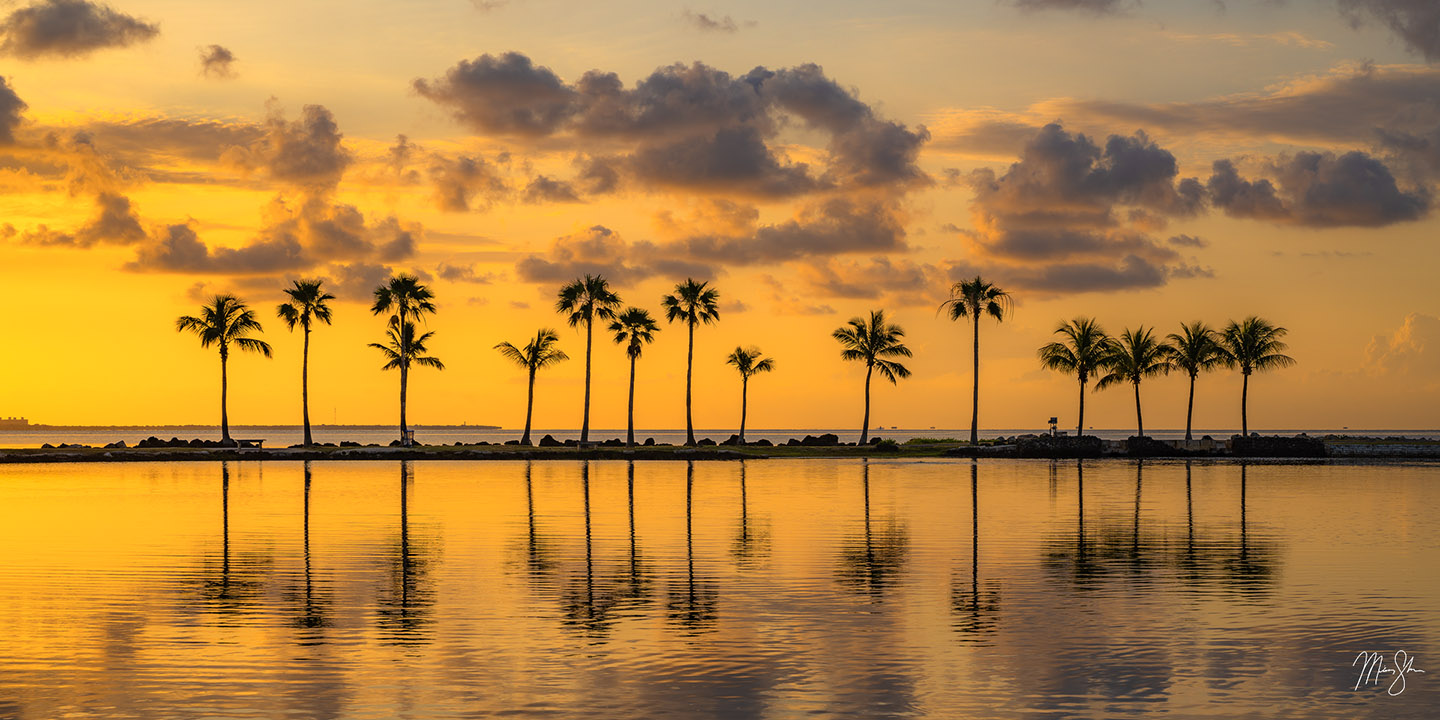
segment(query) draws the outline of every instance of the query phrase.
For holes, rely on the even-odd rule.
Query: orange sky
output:
[[[874,424],[955,428],[969,424],[970,331],[935,314],[951,281],[979,272],[1015,295],[1014,317],[982,324],[982,428],[1039,428],[1050,415],[1074,422],[1074,381],[1040,369],[1033,355],[1060,319],[1094,314],[1108,330],[1262,315],[1287,328],[1296,367],[1251,382],[1251,427],[1440,427],[1440,305],[1434,292],[1436,179],[1440,179],[1440,55],[1399,2],[1226,3],[1080,1],[833,3],[812,10],[745,1],[721,5],[416,2],[254,3],[216,8],[176,2],[42,3],[5,7],[0,31],[0,271],[12,350],[0,356],[0,413],[52,424],[217,422],[218,357],[172,326],[214,292],[235,291],[260,311],[275,358],[240,357],[232,363],[232,423],[298,423],[300,340],[273,317],[282,286],[295,277],[324,277],[338,296],[335,323],[313,336],[311,397],[316,422],[390,423],[398,382],[371,348],[385,326],[362,300],[390,272],[421,272],[439,301],[431,348],[448,369],[412,374],[411,423],[523,423],[525,378],[490,348],[556,326],[571,360],[539,377],[536,427],[578,427],[584,339],[550,309],[561,281],[587,271],[605,272],[624,301],[660,314],[659,297],[688,275],[712,280],[721,293],[721,322],[696,333],[696,427],[727,428],[739,421],[739,379],[722,360],[737,344],[758,345],[778,366],[751,383],[750,427],[857,426],[864,369],[843,364],[829,332],[851,317],[882,306],[908,331],[913,378],[875,389]],[[683,427],[684,328],[667,325],[639,362],[637,426]],[[624,427],[627,361],[622,348],[597,333],[592,427]],[[1224,371],[1200,378],[1196,427],[1237,426],[1239,377]],[[1147,427],[1183,426],[1185,381],[1177,376],[1144,384]],[[1128,428],[1134,421],[1131,394],[1114,389],[1087,399],[1087,425]],[[82,37],[64,30],[83,20],[102,30]]]

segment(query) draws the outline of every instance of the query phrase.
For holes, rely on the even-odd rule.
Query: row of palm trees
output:
[[[1134,388],[1138,436],[1144,436],[1140,386],[1143,379],[1180,371],[1188,374],[1189,384],[1185,440],[1191,440],[1195,382],[1199,374],[1222,368],[1238,368],[1243,376],[1241,403],[1242,434],[1248,435],[1248,382],[1252,374],[1292,366],[1296,361],[1284,353],[1288,345],[1282,340],[1288,330],[1252,315],[1238,322],[1232,320],[1219,331],[1199,321],[1182,324],[1180,331],[1158,339],[1153,329],[1142,326],[1124,330],[1118,338],[1108,336],[1094,318],[1079,317],[1061,323],[1054,333],[1063,337],[1038,349],[1043,367],[1077,376],[1080,389],[1077,434],[1083,434],[1084,401],[1087,382],[1098,373],[1095,392],[1128,382]]]

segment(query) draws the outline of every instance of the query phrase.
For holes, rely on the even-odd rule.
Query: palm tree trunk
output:
[[[1243,373],[1242,390],[1242,436],[1248,437],[1248,424],[1247,411],[1248,389],[1248,382],[1249,372]]]
[[[310,331],[307,325],[305,329],[302,362],[302,411],[304,431],[303,436],[303,445],[307,447],[313,445],[308,405],[308,353],[310,338]]]
[[[860,445],[865,445],[868,440],[868,428],[870,413],[870,383],[873,369],[873,365],[868,365],[865,381],[864,396],[864,414],[862,424],[862,432],[860,440]]]
[[[1079,380],[1079,404],[1077,426],[1077,437],[1083,436],[1083,419],[1085,403],[1084,401],[1087,378],[1082,375]]]
[[[582,425],[580,439],[582,443],[588,441],[589,418],[591,390],[591,362],[593,338],[593,314],[587,320],[586,368]]]
[[[687,446],[695,446],[696,442],[693,429],[692,400],[693,350],[693,340],[694,320],[688,323],[689,334],[687,356],[686,396]]]
[[[745,431],[747,410],[748,392],[748,377],[742,377],[742,411],[738,438],[740,443],[744,445],[745,439]]]
[[[628,397],[627,424],[627,446],[632,447],[635,445],[634,429],[634,398],[636,363],[636,357],[632,355],[630,358],[630,375]]]
[[[980,315],[978,309],[974,312],[973,355],[973,378],[972,401],[972,419],[970,439],[970,445],[978,445],[978,394],[979,384],[978,380],[979,362],[979,344],[978,333]]]
[[[523,435],[520,443],[527,446],[531,444],[531,428],[533,408],[533,397],[535,378],[535,368],[531,367],[529,372],[527,396],[527,412]]]
[[[1193,407],[1194,391],[1196,375],[1190,374],[1189,398],[1187,408],[1187,421],[1185,439],[1188,442],[1192,440],[1192,427]]]
[[[406,421],[406,394],[408,374],[408,361],[409,353],[406,329],[405,308],[403,302],[398,302],[397,307],[397,317],[399,321],[400,356],[402,360],[400,368],[400,440],[403,446],[408,442],[408,429]]]
[[[402,445],[408,445],[408,428],[406,420],[407,390],[408,368],[405,364],[400,367],[400,421],[401,441]]]
[[[227,366],[228,354],[222,349],[221,355],[222,375],[221,398],[221,415],[222,441],[228,444],[230,437],[228,426],[227,395],[228,387],[228,370]]]
[[[1144,437],[1143,424],[1143,418],[1141,410],[1140,391],[1140,383],[1138,382],[1133,383],[1135,396],[1137,417],[1138,435],[1140,437]]]

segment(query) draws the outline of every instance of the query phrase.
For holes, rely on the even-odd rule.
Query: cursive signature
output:
[[[1406,675],[1413,673],[1424,673],[1425,671],[1414,667],[1415,659],[1402,649],[1389,656],[1391,663],[1387,665],[1387,656],[1379,652],[1367,651],[1360,652],[1352,663],[1352,667],[1360,666],[1360,674],[1354,687],[1356,691],[1363,685],[1378,685],[1390,674],[1387,695],[1398,696],[1406,690]]]

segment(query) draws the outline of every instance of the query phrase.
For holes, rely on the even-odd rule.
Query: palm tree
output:
[[[375,301],[372,307],[372,313],[378,315],[394,310],[389,334],[392,340],[400,343],[394,350],[399,357],[413,359],[424,352],[423,348],[417,352],[407,346],[414,337],[415,328],[412,320],[422,319],[425,314],[436,313],[432,292],[413,275],[401,274],[389,279],[386,284],[376,288],[374,292]],[[400,427],[402,443],[409,443],[405,411],[410,360],[397,365],[387,365],[386,369],[397,366],[400,370]],[[420,340],[430,337],[431,333],[426,333]],[[374,343],[370,346],[385,348]]]
[[[283,289],[291,300],[278,306],[277,314],[292,332],[298,324],[303,328],[304,334],[302,369],[302,391],[303,445],[307,446],[313,445],[308,407],[308,354],[312,321],[319,321],[329,325],[332,320],[332,311],[326,302],[336,297],[322,290],[322,280],[294,280],[291,287]]]
[[[941,310],[947,310],[951,321],[957,321],[965,316],[973,319],[973,371],[971,445],[978,444],[978,419],[979,323],[982,315],[989,315],[998,322],[1002,322],[1011,309],[1011,298],[1009,294],[977,275],[974,279],[955,283],[951,288],[951,298],[941,305]]]
[[[1187,324],[1182,324],[1181,333],[1171,333],[1167,338],[1172,348],[1171,363],[1175,368],[1186,372],[1189,377],[1189,389],[1185,441],[1192,440],[1192,425],[1195,382],[1198,373],[1211,371],[1225,363],[1225,351],[1217,339],[1217,333],[1200,320]]]
[[[841,359],[865,362],[867,370],[865,380],[865,406],[860,445],[867,444],[870,412],[870,383],[873,372],[878,370],[884,378],[895,384],[901,379],[909,377],[911,373],[904,365],[889,358],[902,357],[912,357],[912,352],[901,342],[905,334],[900,326],[886,322],[883,310],[871,311],[869,320],[859,317],[850,319],[847,325],[835,330],[832,335],[843,347]]]
[[[221,363],[221,419],[222,441],[229,445],[231,440],[228,427],[227,395],[228,391],[228,359],[231,344],[244,351],[261,353],[267,358],[272,356],[271,345],[248,335],[264,331],[262,326],[244,302],[230,293],[215,296],[209,305],[203,306],[200,316],[182,316],[176,320],[176,332],[192,332],[199,337],[202,347],[218,346]]]
[[[676,285],[674,294],[668,294],[662,297],[668,323],[683,319],[688,329],[686,396],[687,446],[696,446],[693,427],[692,396],[694,330],[697,323],[711,324],[719,320],[718,293],[714,288],[708,288],[708,282],[698,282],[688,277],[685,282]]]
[[[1038,352],[1042,366],[1048,369],[1075,374],[1079,381],[1079,401],[1077,427],[1077,437],[1083,436],[1086,387],[1090,376],[1100,369],[1109,338],[1094,318],[1076,317],[1073,321],[1062,321],[1054,332],[1064,336],[1064,340],[1050,343],[1040,348]]]
[[[1275,326],[1262,318],[1251,316],[1239,323],[1232,320],[1221,333],[1221,342],[1226,352],[1226,367],[1239,367],[1242,373],[1242,435],[1248,436],[1247,404],[1248,400],[1248,380],[1252,372],[1286,368],[1294,365],[1296,361],[1283,353],[1288,347],[1282,339],[1288,332],[1286,328]]]
[[[1122,382],[1130,382],[1134,388],[1137,415],[1138,437],[1144,437],[1140,397],[1140,383],[1143,378],[1168,374],[1172,366],[1170,360],[1173,349],[1167,344],[1156,339],[1151,329],[1141,326],[1134,330],[1125,330],[1118,340],[1112,339],[1108,341],[1102,367],[1108,372],[1100,378],[1095,388],[1097,392]]]
[[[552,365],[568,359],[568,355],[557,347],[558,335],[554,329],[544,328],[538,330],[534,339],[521,348],[505,341],[494,346],[502,355],[528,371],[527,411],[524,430],[520,443],[527,446],[531,444],[531,426],[535,380],[538,369]]]
[[[762,358],[760,348],[752,346],[748,348],[738,346],[727,358],[726,363],[735,367],[742,377],[742,411],[738,436],[740,444],[745,444],[745,429],[747,409],[748,385],[748,380],[752,375],[762,372],[771,372],[775,366],[773,358]]]
[[[417,337],[415,333],[416,327],[413,321],[401,321],[398,315],[391,317],[387,331],[388,342],[384,344],[370,342],[369,346],[380,350],[388,360],[381,368],[385,370],[398,369],[402,378],[400,396],[401,444],[409,445],[410,441],[405,420],[407,400],[405,379],[412,364],[443,370],[444,366],[440,360],[427,354],[426,342],[433,336],[434,332],[426,332]]]
[[[629,307],[610,323],[609,329],[614,335],[614,339],[617,344],[627,344],[626,351],[630,361],[630,374],[627,419],[627,445],[634,447],[634,397],[636,362],[641,355],[643,344],[653,342],[655,333],[659,331],[658,324],[648,311],[637,307]]]
[[[603,276],[585,275],[560,288],[555,310],[561,314],[568,313],[567,322],[573,328],[584,322],[586,331],[585,385],[583,415],[580,442],[588,442],[591,387],[591,366],[594,319],[611,320],[615,318],[615,310],[620,304],[620,297],[608,289],[608,283]]]

